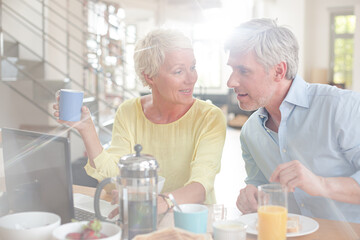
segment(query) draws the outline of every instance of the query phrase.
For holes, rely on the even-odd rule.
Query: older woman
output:
[[[121,104],[117,111],[114,122],[111,146],[107,150],[103,149],[98,138],[87,107],[83,107],[82,118],[84,119],[81,123],[71,124],[80,132],[85,144],[89,159],[85,169],[89,175],[100,181],[107,177],[116,176],[118,172],[117,164],[120,157],[133,151],[134,145],[140,143],[143,147],[143,153],[151,154],[156,158],[160,166],[159,175],[163,176],[166,180],[163,192],[173,194],[179,204],[184,203],[215,203],[214,186],[215,175],[220,171],[220,162],[225,138],[226,126],[225,119],[220,109],[213,105],[194,98],[193,94],[194,86],[197,80],[196,64],[191,41],[180,32],[173,30],[154,30],[136,43],[134,58],[136,73],[145,85],[151,89],[151,94],[126,101]],[[168,208],[168,202],[163,199],[158,198],[158,213],[165,212]],[[58,109],[56,103],[53,108]],[[54,114],[58,116],[57,110]]]

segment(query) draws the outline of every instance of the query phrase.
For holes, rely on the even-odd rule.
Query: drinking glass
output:
[[[267,184],[258,186],[258,240],[286,240],[287,222],[287,189],[276,183]]]
[[[212,204],[214,205],[210,205],[211,212],[211,216],[212,222],[221,221],[226,220],[227,210],[224,204]]]

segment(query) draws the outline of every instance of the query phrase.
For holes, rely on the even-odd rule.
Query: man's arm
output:
[[[326,191],[324,197],[325,197],[338,201],[355,204],[360,204],[360,186],[353,178],[349,177],[332,177],[330,178],[324,178],[324,189],[326,189]]]
[[[242,157],[245,163],[246,173],[247,171],[247,177],[245,181],[247,185],[246,187],[240,190],[236,203],[237,208],[244,214],[252,213],[257,211],[257,192],[258,194],[257,186],[263,184],[268,183],[268,181],[260,170],[249,151],[244,134],[245,131],[243,131],[240,136],[240,140],[242,151]]]
[[[270,182],[278,182],[288,187],[289,191],[293,192],[297,186],[298,187],[307,193],[312,196],[319,196],[329,198],[337,201],[349,203],[354,204],[360,204],[360,186],[353,178],[349,177],[325,177],[317,176],[303,165],[303,164],[296,160],[281,164],[277,167],[270,178]]]
[[[239,210],[244,214],[252,213],[257,211],[258,203],[257,199],[258,195],[258,190],[256,186],[250,184],[245,187],[246,188],[241,189],[239,195],[237,199],[236,205]]]

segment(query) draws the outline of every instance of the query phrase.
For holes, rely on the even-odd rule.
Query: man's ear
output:
[[[287,66],[286,62],[280,62],[279,64],[275,65],[275,77],[276,81],[280,81],[280,80],[284,79],[287,71]]]
[[[145,80],[149,86],[151,88],[153,84],[153,78],[150,78],[148,74],[142,73],[144,77]]]

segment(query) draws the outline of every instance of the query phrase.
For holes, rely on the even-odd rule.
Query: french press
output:
[[[157,224],[157,193],[158,173],[157,175],[158,164],[156,160],[153,156],[146,154],[140,154],[142,146],[138,144],[134,148],[136,153],[126,155],[120,158],[118,165],[119,169],[119,174],[117,177],[104,179],[97,187],[95,195],[94,204],[95,214],[98,219],[105,221],[105,218],[101,215],[99,207],[99,200],[102,189],[109,183],[116,183],[119,194],[119,217],[118,222],[122,230],[122,239],[129,240],[139,234],[145,234],[156,230]]]

